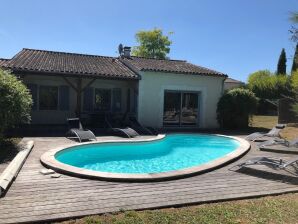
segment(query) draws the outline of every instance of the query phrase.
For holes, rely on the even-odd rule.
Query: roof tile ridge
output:
[[[131,56],[131,58],[135,58],[146,59],[154,60],[165,61],[174,61],[183,62],[187,62],[187,60],[172,59],[163,59],[155,58],[145,57],[135,56]]]
[[[95,57],[106,58],[117,59],[117,57],[109,56],[98,55],[92,54],[76,53],[72,52],[58,51],[46,50],[40,49],[24,48],[23,49],[23,50],[34,51],[49,53],[56,54],[60,54],[73,55],[82,56]]]
[[[199,67],[203,69],[205,69],[211,72],[213,72],[227,76],[227,74],[217,71],[213,69],[208,68],[203,66],[194,64],[190,62],[185,62],[188,64],[194,66]]]
[[[140,77],[140,70],[138,69],[133,65],[127,61],[123,60],[123,58],[119,57],[115,60],[117,60],[126,67]]]

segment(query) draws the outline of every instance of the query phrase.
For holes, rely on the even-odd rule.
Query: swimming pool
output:
[[[249,144],[244,140],[233,137],[214,135],[188,134],[170,134],[151,141],[110,142],[100,143],[83,144],[56,150],[47,155],[43,155],[41,159],[43,163],[55,169],[76,173],[91,177],[99,177],[115,179],[154,179],[178,176],[210,169],[220,165],[245,153],[249,148]]]

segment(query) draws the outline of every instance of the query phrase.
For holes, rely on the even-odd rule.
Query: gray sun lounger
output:
[[[93,132],[88,129],[84,129],[79,119],[80,118],[71,118],[67,119],[69,130],[66,134],[66,137],[70,139],[76,139],[80,142],[85,141],[96,140],[96,137]]]
[[[127,128],[111,128],[111,129],[114,133],[118,133],[121,136],[128,137],[126,138],[131,138],[139,136],[139,134],[133,129],[129,127],[125,127]]]
[[[108,127],[109,127],[109,131],[119,136],[130,138],[136,137],[140,134],[133,129],[129,127],[119,128],[121,127],[114,127],[117,125],[111,125],[113,124],[113,120],[109,114],[108,113],[105,117],[105,121]]]
[[[126,120],[127,120],[128,127],[129,126],[135,130],[139,133],[143,135],[158,135],[158,133],[154,128],[150,127],[146,127],[140,124],[137,119],[133,116],[129,116]]]
[[[288,141],[284,139],[277,138],[273,138],[273,139],[263,142],[259,143],[260,148],[263,148],[269,146],[277,145],[285,147],[297,147],[297,151],[298,149],[298,138],[294,139],[295,140]]]
[[[298,154],[298,138],[291,141],[287,141],[283,139],[281,139],[277,141],[276,140],[272,141],[267,141],[262,144],[259,146],[260,150],[265,151],[281,152],[288,153]]]
[[[280,137],[280,131],[286,126],[282,125],[277,125],[268,132],[267,133],[257,132],[251,134],[245,137],[247,138],[244,139],[251,141],[266,141],[270,139],[266,138],[267,137]]]
[[[283,170],[287,169],[289,166],[298,165],[298,156],[297,156],[292,159],[287,161],[280,158],[262,157],[256,157],[248,160],[231,168],[230,170],[231,170],[235,167],[240,168],[253,165],[267,165],[272,167],[275,168]],[[292,173],[296,175],[298,174],[296,173],[290,172]]]

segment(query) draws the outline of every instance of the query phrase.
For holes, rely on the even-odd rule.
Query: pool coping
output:
[[[159,134],[159,135],[146,139],[140,139],[136,138],[132,139],[106,140],[82,143],[74,143],[61,146],[50,150],[46,152],[41,156],[40,160],[43,165],[56,171],[63,173],[68,174],[79,177],[84,177],[94,179],[110,180],[119,181],[140,181],[161,180],[174,179],[207,172],[215,169],[242,156],[243,155],[248,152],[251,146],[249,142],[244,139],[238,137],[216,134],[209,134],[212,135],[219,136],[234,139],[240,142],[240,146],[235,150],[220,158],[201,165],[179,170],[157,173],[135,174],[119,173],[115,173],[96,171],[80,168],[69,165],[62,163],[55,159],[55,154],[61,151],[71,147],[82,145],[92,144],[115,143],[140,142],[145,142],[161,140],[167,136],[164,134]]]

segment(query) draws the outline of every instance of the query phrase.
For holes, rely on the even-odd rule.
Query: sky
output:
[[[249,74],[258,70],[267,69],[275,72],[281,49],[285,48],[288,60],[287,67],[290,72],[295,45],[290,40],[289,30],[292,24],[289,18],[290,12],[298,11],[298,0],[172,0],[89,0],[5,0],[0,0],[1,11],[0,16],[0,58],[10,58],[23,48],[28,48],[112,56],[116,56],[119,43],[128,46],[136,46],[135,33],[141,30],[149,30],[155,28],[161,28],[166,35],[171,31],[170,39],[172,40],[171,51],[169,55],[170,59],[183,59],[195,64],[213,69],[227,74],[231,77],[245,82]]]

